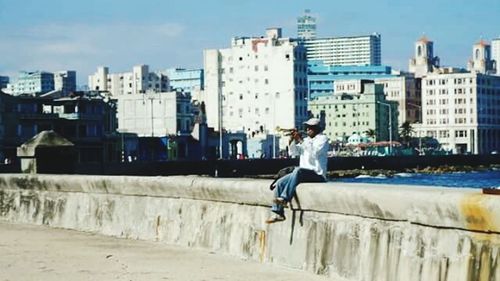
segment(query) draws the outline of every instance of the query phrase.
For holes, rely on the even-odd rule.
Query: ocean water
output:
[[[484,171],[464,172],[460,172],[436,174],[404,173],[395,174],[393,177],[387,177],[383,175],[375,176],[359,176],[355,178],[344,178],[334,179],[331,181],[340,182],[358,182],[365,183],[388,184],[422,185],[431,186],[457,187],[476,188],[500,188],[500,170],[494,171]]]

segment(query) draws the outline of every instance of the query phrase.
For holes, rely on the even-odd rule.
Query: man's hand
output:
[[[301,143],[303,141],[302,138],[301,134],[295,129],[296,130],[291,131],[290,138],[289,144],[290,143],[293,141],[295,141],[297,143]]]

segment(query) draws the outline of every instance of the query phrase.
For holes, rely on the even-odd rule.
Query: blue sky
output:
[[[500,36],[500,0],[423,0],[419,1],[395,0],[363,0],[357,1],[319,0],[315,1],[273,0],[153,0],[145,1],[109,0],[0,0],[0,75],[16,76],[19,70],[42,70],[53,71],[69,69],[76,70],[78,74],[78,84],[87,84],[87,75],[94,72],[98,65],[110,66],[112,72],[129,71],[135,64],[149,64],[154,71],[171,67],[201,68],[203,64],[203,49],[228,47],[232,36],[261,36],[267,27],[282,27],[285,36],[296,37],[296,18],[308,7],[318,19],[318,33],[319,37],[364,35],[379,32],[382,36],[382,62],[397,69],[407,70],[408,60],[413,54],[414,42],[424,34],[434,42],[435,52],[441,59],[441,64],[451,66],[465,66],[470,56],[473,43],[483,38],[489,41]]]

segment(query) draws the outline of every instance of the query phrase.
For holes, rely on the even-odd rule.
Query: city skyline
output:
[[[413,55],[414,42],[424,34],[435,43],[435,54],[441,57],[441,65],[465,67],[472,52],[472,45],[482,38],[489,41],[500,36],[500,30],[495,30],[500,24],[497,14],[500,9],[500,2],[487,0],[474,2],[464,1],[442,1],[435,3],[427,0],[403,4],[398,1],[360,1],[356,4],[316,1],[308,4],[255,1],[242,1],[237,3],[223,0],[207,2],[190,1],[150,1],[147,6],[134,2],[92,0],[73,2],[54,0],[41,2],[29,1],[0,0],[0,32],[4,35],[0,45],[0,75],[8,75],[15,79],[21,70],[33,71],[38,70],[55,71],[68,69],[77,71],[79,85],[86,84],[88,75],[94,72],[97,66],[106,65],[114,72],[127,71],[132,65],[149,64],[154,71],[172,67],[203,68],[203,49],[228,47],[233,36],[260,36],[267,27],[282,27],[286,37],[296,37],[296,19],[308,8],[317,19],[318,37],[367,35],[376,32],[382,35],[382,64],[392,66],[396,69],[408,70],[408,61]]]

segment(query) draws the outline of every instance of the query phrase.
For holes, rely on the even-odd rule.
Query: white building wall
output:
[[[381,65],[381,38],[379,34],[375,34],[371,35],[365,36],[343,37],[323,38],[312,39],[303,41],[307,51],[307,56],[308,60],[319,60],[329,65]]]
[[[231,48],[218,50],[204,50],[205,86],[204,95],[206,99],[208,125],[219,129],[219,108],[222,108],[222,126],[225,130],[244,132],[249,135],[253,132],[262,130],[274,133],[275,127],[290,128],[298,127],[307,117],[306,89],[307,85],[306,77],[307,66],[304,49],[291,40],[284,38],[279,38],[279,30],[270,29],[264,38],[233,38]]]
[[[122,95],[118,97],[118,110],[117,114],[119,127],[118,131],[122,132],[135,133],[141,137],[164,136],[170,134],[176,134],[178,130],[177,125],[177,103],[176,92],[165,92],[163,93],[149,93],[142,95]]]
[[[495,61],[496,75],[500,75],[500,38],[495,38],[497,39],[493,39],[491,43],[492,56],[492,60],[494,60]]]
[[[127,94],[142,94],[147,91],[162,92],[169,91],[170,88],[167,77],[158,72],[150,72],[148,65],[141,65],[137,66],[134,66],[132,72],[118,73],[109,73],[109,69],[106,67],[99,67],[94,75],[89,75],[89,86],[91,90],[106,91],[110,92],[113,96],[117,96]]]

